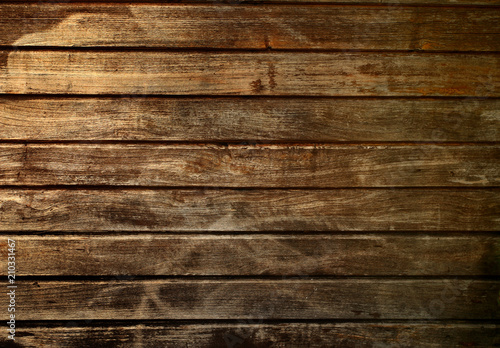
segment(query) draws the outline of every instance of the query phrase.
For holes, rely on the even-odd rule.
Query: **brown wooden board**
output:
[[[324,188],[347,187],[367,187],[500,186],[500,166],[495,162],[500,156],[500,146],[442,146],[422,145],[400,146],[344,145],[321,145],[309,146],[275,145],[256,146],[238,145],[218,146],[212,145],[92,145],[27,144],[23,145],[0,145],[0,185],[82,185],[183,186],[254,187],[319,187]]]
[[[12,236],[17,245],[17,276],[109,276],[127,275],[142,276],[283,276],[288,278],[303,279],[312,276],[487,276],[500,275],[500,264],[497,259],[500,248],[500,236],[485,234],[448,234],[436,235],[414,234],[399,235],[389,234],[338,234],[331,235],[322,234],[312,235],[177,235],[146,234],[136,235]],[[7,240],[0,239],[0,268],[5,276],[7,271]]]
[[[181,280],[58,281],[19,281],[15,299],[19,304],[16,310],[16,319],[21,320],[82,320],[99,319],[103,320],[194,319],[360,319],[498,319],[500,315],[498,303],[499,281],[455,279],[349,279],[293,280],[283,279],[273,280],[253,279],[231,280],[218,279],[208,280]],[[4,296],[0,301],[7,308],[8,297]]]
[[[68,141],[75,140],[203,141],[262,142],[276,141],[289,142],[358,142],[383,141],[406,142],[467,142],[500,141],[500,100],[495,98],[485,99],[462,98],[458,99],[348,98],[245,98],[124,98],[18,97],[0,96],[0,140]]]
[[[65,3],[145,3],[158,3],[165,4],[192,3],[217,5],[222,4],[228,4],[236,6],[243,4],[251,4],[260,5],[268,3],[272,3],[290,5],[297,5],[313,3],[314,4],[341,4],[364,5],[369,4],[374,5],[398,7],[407,5],[412,6],[428,5],[444,7],[451,6],[455,7],[465,6],[469,7],[484,6],[496,6],[500,5],[500,0],[382,0],[293,0],[132,0],[64,0]],[[12,3],[20,2],[27,3],[48,3],[53,4],[56,0],[8,0]]]
[[[77,190],[57,189],[32,190],[24,189],[0,189],[0,230],[5,232],[26,231],[102,232],[109,231],[294,231],[425,231],[494,231],[500,229],[500,189],[396,189],[277,190],[205,189],[165,189],[161,190],[143,189],[81,189]]]
[[[263,324],[258,321],[242,320],[242,323],[233,324],[215,323],[210,324],[180,323],[122,325],[81,327],[76,323],[69,322],[66,327],[36,327],[23,325],[23,329],[15,340],[23,347],[30,348],[48,347],[67,348],[107,345],[111,347],[126,347],[144,345],[154,347],[198,347],[202,348],[239,347],[283,347],[285,341],[289,347],[312,347],[316,348],[336,346],[355,348],[362,346],[400,347],[413,346],[416,342],[420,345],[428,347],[468,347],[490,348],[498,345],[500,341],[498,333],[500,326],[495,324],[481,323],[387,323],[355,323],[351,322],[331,323],[297,323]]]
[[[177,52],[147,51],[44,51],[18,50],[14,51],[0,51],[0,93],[21,94],[93,94],[208,95],[260,95],[293,96],[461,96],[500,97],[500,56],[489,54],[454,54],[350,52],[322,53]]]
[[[98,47],[220,48],[241,49],[319,49],[459,51],[500,51],[500,11],[489,8],[411,7],[363,6],[278,6],[274,5],[248,6],[179,5],[139,4],[118,6],[111,4],[90,5],[80,4],[0,4],[0,44],[5,46]]]

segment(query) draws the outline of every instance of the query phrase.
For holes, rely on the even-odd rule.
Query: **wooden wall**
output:
[[[16,347],[491,347],[500,345],[500,165],[500,0],[280,0],[272,2],[208,1],[165,2],[13,1],[0,3],[0,266],[5,277],[7,266],[7,238],[16,239],[17,276]],[[7,319],[7,294],[1,296],[1,317]],[[0,340],[8,347],[6,325]]]

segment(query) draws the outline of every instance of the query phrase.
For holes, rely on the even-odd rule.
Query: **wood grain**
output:
[[[500,12],[489,8],[462,8],[359,6],[278,6],[272,5],[250,6],[177,5],[147,4],[124,5],[46,4],[5,4],[0,6],[0,45],[70,47],[127,47],[265,49],[321,49],[459,51],[500,51]]]
[[[253,146],[241,145],[218,146],[214,145],[85,145],[32,144],[19,145],[0,145],[0,185],[91,185],[172,186],[263,187],[319,187],[324,188],[347,187],[398,187],[481,186],[500,186],[500,167],[494,160],[500,158],[500,146],[441,146],[425,145],[403,146],[326,145],[306,146],[274,145]]]
[[[70,322],[67,327],[34,327],[23,324],[23,328],[16,340],[22,347],[31,348],[47,347],[68,348],[101,345],[105,343],[112,347],[124,347],[145,344],[152,347],[201,347],[205,348],[236,347],[282,347],[285,342],[291,347],[306,347],[319,348],[333,346],[353,348],[365,345],[376,347],[412,346],[416,343],[423,346],[436,348],[444,346],[452,348],[466,346],[488,348],[496,346],[500,341],[498,333],[500,326],[495,324],[473,323],[450,324],[446,323],[323,323],[296,323],[266,324],[250,321],[244,321],[238,324],[195,324],[175,323],[155,324],[149,323],[125,326],[121,325],[82,327]]]
[[[0,72],[0,92],[14,94],[89,94],[212,95],[266,95],[301,96],[470,96],[491,97],[500,96],[500,56],[485,54],[368,53],[250,53],[133,51],[129,52],[99,51],[42,51],[19,50],[0,52],[4,59]]]
[[[313,280],[233,280],[215,279],[211,280],[57,281],[17,282],[16,299],[19,304],[16,314],[17,320],[77,320],[98,319],[102,320],[193,319],[407,319],[499,319],[500,311],[497,301],[500,285],[499,281],[451,279],[415,280],[359,279]],[[0,301],[6,308],[8,299],[5,295]]]
[[[495,6],[500,5],[500,0],[383,0],[385,1],[377,0],[240,0],[175,0],[111,0],[67,0],[64,2],[73,3],[143,3],[153,3],[171,4],[186,3],[209,4],[215,5],[222,4],[240,5],[243,4],[253,4],[260,5],[270,3],[274,3],[279,4],[283,3],[287,5],[306,4],[312,3],[317,4],[342,4],[363,5],[370,4],[375,5],[397,7],[409,5],[413,6],[424,5],[428,5],[444,7],[454,7],[465,6],[469,7],[482,6]],[[54,3],[54,0],[8,0],[13,3],[19,2],[28,3]]]
[[[0,4],[0,227],[0,269],[7,270],[7,237],[16,239],[16,295],[17,347],[119,347],[124,346],[223,347],[232,345],[250,347],[361,347],[490,347],[499,345],[500,241],[499,133],[500,125],[500,0],[283,0],[260,1],[218,0],[143,1],[15,1]],[[0,304],[5,309],[10,296],[2,296]],[[10,346],[3,336],[0,346]]]
[[[377,235],[370,234],[300,235],[183,235],[178,236],[155,234],[100,236],[95,235],[71,236],[14,236],[17,246],[17,276],[116,276],[120,275],[149,276],[283,276],[302,279],[312,276],[480,276],[500,276],[500,265],[498,258],[500,243],[500,236],[475,234],[427,235],[397,235],[381,233]],[[5,275],[7,267],[7,241],[2,239],[0,246],[0,268]]]
[[[409,99],[365,98],[361,99],[259,98],[248,99],[236,98],[78,98],[0,97],[0,140],[137,140],[200,141],[292,141],[313,142],[344,141],[438,141],[455,142],[500,141],[500,99]]]
[[[143,190],[131,189],[93,190],[83,189],[77,190],[55,189],[42,190],[0,189],[0,231],[71,231],[93,232],[116,231],[328,231],[414,231],[494,231],[499,229],[500,195],[498,189],[463,189],[348,189],[326,190],[271,190],[211,189]]]

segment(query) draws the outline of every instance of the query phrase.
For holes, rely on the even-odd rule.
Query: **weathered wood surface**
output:
[[[397,235],[381,233],[377,235],[370,234],[298,235],[183,235],[178,236],[145,234],[138,235],[84,236],[16,236],[17,252],[17,275],[56,276],[113,276],[117,275],[156,276],[185,276],[189,275],[208,276],[284,276],[302,279],[308,276],[486,276],[500,275],[500,263],[498,259],[500,247],[500,236],[485,234],[450,234],[433,236],[417,234]],[[0,239],[0,268],[5,275],[7,268],[7,240]]]
[[[237,5],[246,4],[253,4],[260,5],[270,3],[274,3],[278,4],[283,3],[287,5],[296,5],[312,3],[317,4],[341,4],[364,5],[368,4],[375,5],[397,7],[408,5],[412,6],[423,5],[428,5],[444,7],[453,7],[466,6],[470,7],[481,6],[495,6],[500,5],[500,0],[382,0],[293,0],[132,0],[65,0],[66,3],[143,3],[153,3],[170,4],[187,3],[210,4],[214,5],[225,4]],[[9,0],[9,2],[38,3],[42,4],[47,3],[53,4],[55,0]]]
[[[272,5],[250,6],[244,5],[236,6],[139,4],[118,6],[114,5],[56,4],[0,4],[0,45],[70,47],[126,47],[268,49],[328,49],[458,51],[500,51],[500,11],[489,8],[405,7],[363,6],[280,6]]]
[[[500,186],[500,165],[494,160],[500,158],[500,146],[432,146],[428,145],[384,146],[360,145],[317,145],[313,146],[273,145],[254,146],[240,145],[217,146],[213,145],[70,145],[48,144],[0,145],[0,185],[97,185],[243,187],[319,187],[324,188],[347,187],[393,187],[486,186]]]
[[[479,323],[456,324],[438,323],[300,323],[266,324],[243,321],[237,324],[197,324],[175,323],[155,324],[151,323],[123,326],[124,325],[82,327],[70,322],[68,327],[36,327],[24,325],[16,340],[21,347],[30,348],[48,347],[63,348],[85,347],[89,346],[100,347],[106,344],[110,347],[130,347],[131,345],[153,347],[198,347],[202,348],[239,347],[267,347],[276,348],[285,346],[294,348],[305,347],[321,348],[333,346],[337,347],[356,348],[361,346],[386,348],[413,346],[417,343],[421,346],[436,348],[444,347],[455,348],[471,347],[490,348],[500,344],[499,325]]]
[[[465,96],[500,97],[500,56],[490,54],[369,53],[250,53],[134,51],[126,52],[102,51],[46,51],[16,50],[12,51],[0,51],[0,93],[23,94],[124,94],[179,95],[274,95],[301,96]]]
[[[234,280],[215,279],[211,280],[59,281],[18,281],[16,319],[21,320],[76,320],[99,319],[103,320],[192,319],[407,319],[498,319],[500,315],[498,303],[499,281],[481,280],[443,279],[392,280],[384,279],[261,280]],[[8,299],[5,295],[0,301],[6,309]]]
[[[227,141],[292,141],[312,142],[345,141],[404,141],[459,142],[500,141],[500,99],[410,99],[362,98],[358,99],[262,98],[95,98],[43,98],[33,97],[0,97],[0,140],[108,140]]]
[[[324,190],[196,189],[157,190],[147,189],[121,189],[77,190],[57,189],[39,190],[17,189],[0,189],[0,231],[71,231],[93,232],[116,231],[299,231],[413,231],[494,231],[500,229],[500,189],[461,189],[342,189]]]
[[[225,347],[229,338],[248,346],[346,347],[372,346],[489,347],[500,344],[498,330],[499,258],[500,199],[498,153],[500,121],[500,16],[498,0],[341,0],[296,1],[276,0],[279,5],[222,0],[180,5],[161,0],[132,4],[87,4],[74,1],[0,4],[0,129],[0,177],[0,217],[0,269],[6,270],[7,237],[17,239],[17,275],[39,278],[17,278],[18,344],[28,347],[169,346]],[[21,320],[37,321],[25,328]],[[0,298],[4,309],[9,297]]]

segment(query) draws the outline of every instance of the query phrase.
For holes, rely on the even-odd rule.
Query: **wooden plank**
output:
[[[251,99],[235,98],[79,98],[0,97],[0,139],[11,140],[165,140],[174,141],[292,141],[313,142],[344,141],[442,141],[455,142],[500,141],[500,99],[494,99],[375,99],[365,99],[257,98]]]
[[[453,6],[466,6],[470,7],[477,6],[495,6],[500,5],[500,0],[382,0],[294,0],[207,0],[120,0],[65,0],[69,3],[156,3],[171,4],[186,3],[209,4],[215,5],[224,4],[238,5],[245,4],[256,4],[258,5],[272,3],[281,4],[279,3],[292,4],[307,4],[311,3],[318,4],[341,4],[364,5],[368,4],[375,5],[396,7],[408,5],[414,6],[417,5],[430,5],[444,7]],[[54,3],[54,0],[8,0],[13,3],[19,2],[28,3]]]
[[[500,96],[500,56],[485,54],[369,53],[250,53],[133,51],[127,52],[103,51],[43,51],[17,50],[13,51],[0,51],[3,61],[0,68],[0,92],[15,94],[98,94],[205,95],[270,95],[333,96]]]
[[[176,5],[148,4],[122,5],[48,4],[0,4],[0,45],[70,47],[126,47],[266,49],[326,49],[460,51],[500,51],[500,11],[489,8],[465,8],[354,6],[277,6],[273,5],[251,6]]]
[[[369,234],[359,235],[307,235],[303,236],[275,235],[154,235],[150,234],[101,236],[11,236],[16,242],[16,275],[21,276],[113,276],[117,275],[156,276],[257,276],[264,275],[293,277],[299,279],[309,276],[363,276],[489,276],[500,275],[500,266],[497,260],[500,243],[500,236],[459,234],[431,236],[411,234],[403,236],[382,233],[378,235]],[[7,238],[2,238],[0,245],[0,268],[4,275],[7,271]]]
[[[43,190],[0,189],[0,231],[80,231],[84,232],[125,231],[389,231],[494,231],[500,229],[500,189],[461,189],[348,189],[326,190],[283,190],[183,189],[171,190],[129,189],[91,190],[47,189]]]
[[[219,146],[213,145],[108,145],[9,144],[0,146],[0,185],[83,185],[168,186],[267,187],[335,188],[342,187],[397,187],[482,186],[500,186],[500,167],[494,160],[500,158],[500,146],[444,146],[422,145],[406,146],[338,145],[317,145],[313,146],[273,145],[254,146],[238,145]]]
[[[126,344],[140,346],[145,344],[152,347],[201,347],[206,348],[235,347],[283,347],[284,343],[296,347],[306,347],[319,348],[331,346],[347,347],[370,346],[384,348],[414,346],[437,347],[462,347],[467,346],[485,348],[497,346],[500,341],[498,333],[500,326],[495,324],[475,323],[351,323],[295,323],[263,324],[259,322],[243,321],[237,324],[216,323],[212,324],[194,324],[177,323],[153,324],[149,323],[125,326],[119,325],[82,327],[75,323],[71,323],[66,327],[35,327],[24,325],[15,340],[23,347],[30,348],[48,347],[63,348],[86,347],[107,344],[111,347],[121,347]]]
[[[188,319],[402,319],[499,319],[500,311],[497,303],[500,281],[435,279],[431,280],[420,279],[416,280],[361,279],[313,280],[217,280],[153,280],[115,281],[18,281],[16,292],[16,320],[83,320],[94,319],[107,320]],[[0,301],[5,309],[9,300],[5,295]]]

